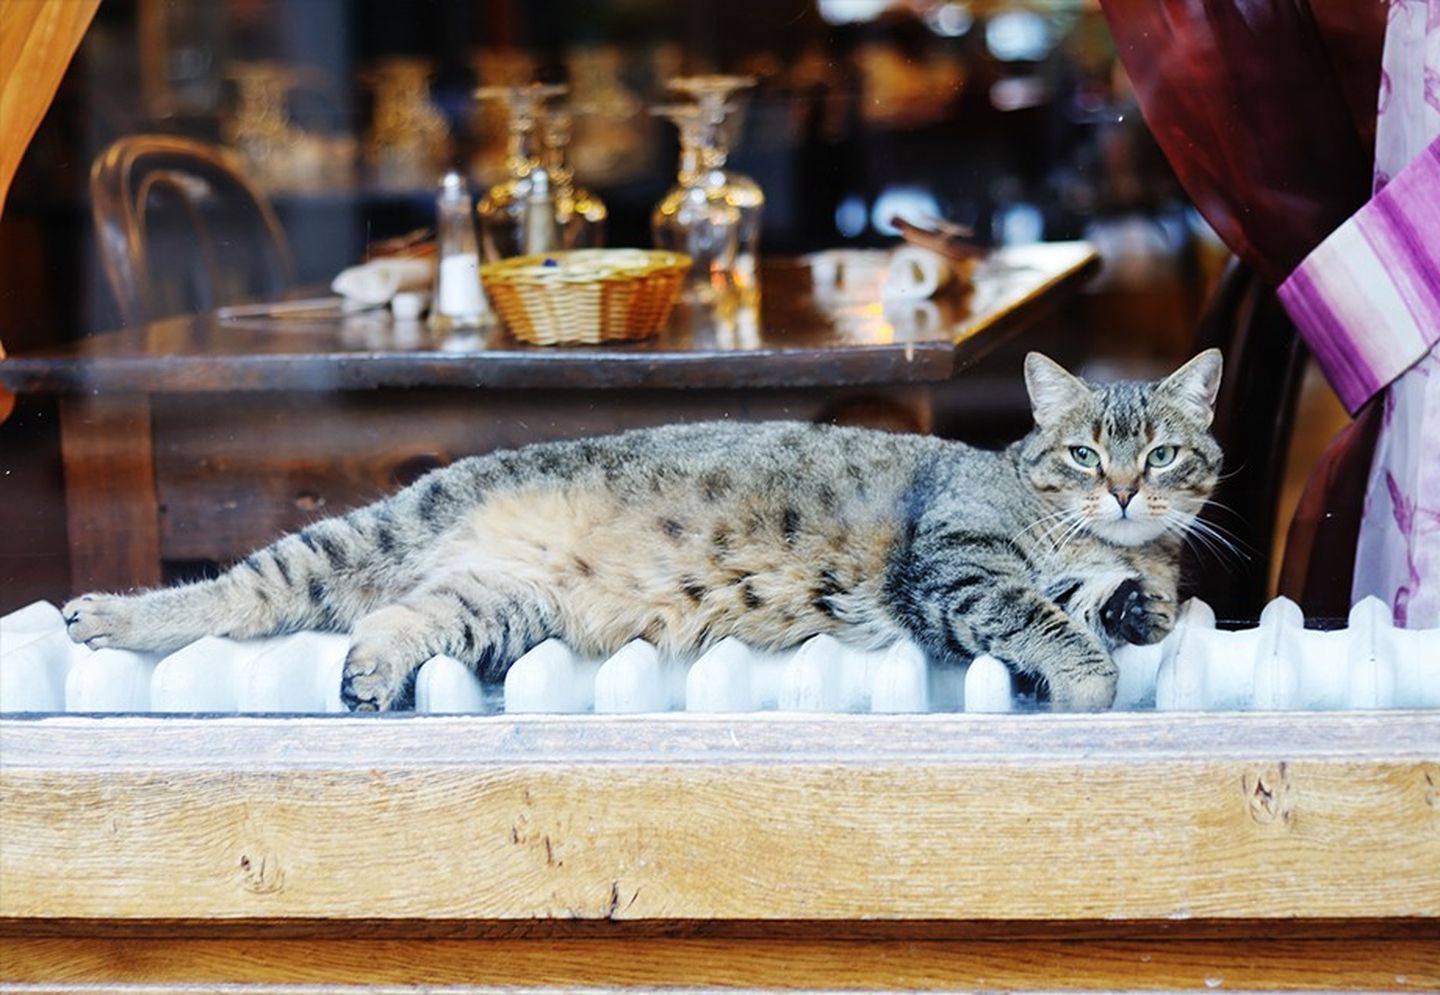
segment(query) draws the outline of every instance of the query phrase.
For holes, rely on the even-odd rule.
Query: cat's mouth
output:
[[[1153,518],[1141,518],[1128,516],[1092,520],[1090,526],[1091,532],[1104,540],[1120,545],[1140,545],[1153,541],[1166,531],[1166,527],[1163,521]]]

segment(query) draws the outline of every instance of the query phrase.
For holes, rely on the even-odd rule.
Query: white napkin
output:
[[[408,257],[386,257],[345,269],[332,281],[331,290],[347,300],[370,306],[388,304],[397,293],[413,291],[428,291],[433,283],[435,272],[433,260]]]
[[[883,301],[916,301],[930,298],[954,278],[954,271],[949,261],[939,254],[917,246],[903,245],[891,251],[840,249],[817,252],[807,257],[817,295],[823,299],[838,301],[874,300],[877,295]]]
[[[887,301],[928,299],[955,276],[948,260],[933,251],[917,246],[907,245],[898,248],[891,254],[888,271],[881,292],[882,299]]]
[[[831,249],[814,253],[804,258],[809,265],[816,295],[822,300],[833,302],[848,302],[873,300],[883,283],[888,267],[889,254],[886,250],[870,249]]]

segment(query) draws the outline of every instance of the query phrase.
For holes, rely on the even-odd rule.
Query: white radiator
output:
[[[905,641],[879,652],[854,651],[828,636],[816,636],[794,651],[769,655],[728,638],[696,660],[665,660],[650,644],[636,640],[605,661],[579,658],[557,640],[546,641],[515,661],[502,686],[481,684],[459,661],[438,656],[421,667],[416,686],[416,709],[428,713],[600,713],[793,711],[904,712],[941,711],[1006,712],[1035,706],[1016,694],[1008,668],[985,656],[966,668],[930,668],[918,647]],[[1371,598],[1354,606],[1345,629],[1309,631],[1295,603],[1279,598],[1266,607],[1255,628],[1218,631],[1212,611],[1201,601],[1186,602],[1176,629],[1161,645],[1121,649],[1117,710],[1440,708],[1440,630],[1395,630],[1384,604]],[[344,711],[337,692],[348,637],[312,632],[247,642],[207,637],[168,655],[90,649],[70,643],[57,607],[39,602],[0,618],[0,712],[316,713]]]

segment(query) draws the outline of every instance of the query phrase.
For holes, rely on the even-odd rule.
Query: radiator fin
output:
[[[725,639],[695,660],[668,659],[643,640],[632,641],[606,660],[587,659],[553,638],[534,647],[513,663],[502,686],[482,684],[461,662],[438,656],[421,667],[416,684],[416,711],[434,713],[569,713],[640,714],[684,710],[695,712],[1006,712],[1037,707],[1032,697],[1018,694],[1009,668],[985,655],[966,667],[932,666],[914,643],[902,642],[878,651],[858,650],[822,634],[786,653],[760,653],[734,639]],[[1353,607],[1346,627],[1330,631],[1307,629],[1299,607],[1282,597],[1268,604],[1254,628],[1218,630],[1212,610],[1198,599],[1184,604],[1175,631],[1159,645],[1118,650],[1117,710],[1367,709],[1440,707],[1440,630],[1396,630],[1383,603],[1369,598]],[[308,632],[258,640],[202,639],[168,655],[79,647],[67,638],[59,610],[48,602],[38,602],[0,618],[0,711],[110,713],[320,713],[344,711],[338,690],[348,639],[342,635]]]

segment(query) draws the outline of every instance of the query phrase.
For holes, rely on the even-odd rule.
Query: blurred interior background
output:
[[[434,181],[446,166],[457,165],[480,191],[503,176],[506,121],[500,109],[471,99],[477,84],[568,82],[574,122],[569,151],[577,182],[601,195],[609,209],[607,245],[650,245],[649,212],[675,179],[676,129],[649,113],[674,75],[721,71],[757,77],[737,122],[731,165],[759,182],[766,196],[761,247],[767,256],[893,244],[892,215],[940,217],[1002,244],[1086,238],[1098,246],[1105,265],[1074,306],[992,358],[936,405],[935,432],[982,443],[1003,443],[1029,427],[1018,356],[1034,347],[1097,377],[1156,372],[1187,357],[1197,313],[1228,256],[1181,191],[1139,115],[1096,0],[104,0],[19,169],[0,224],[0,335],[10,353],[64,343],[121,324],[94,247],[87,183],[91,162],[116,137],[139,132],[176,133],[230,146],[274,204],[294,251],[299,284],[323,285],[375,242],[434,224]],[[45,400],[24,398],[0,433],[5,488],[24,525],[0,541],[0,609],[65,592],[64,517],[54,410]],[[1296,480],[1341,415],[1319,388],[1303,402]]]
[[[300,283],[323,283],[363,254],[366,243],[433,224],[435,178],[452,161],[482,190],[504,175],[504,111],[470,98],[477,83],[569,82],[576,111],[570,152],[577,179],[609,204],[608,245],[647,245],[649,211],[675,178],[675,128],[649,114],[671,76],[712,70],[754,74],[760,82],[746,100],[731,164],[758,181],[766,193],[762,246],[772,254],[891,243],[893,213],[933,214],[1006,243],[1086,237],[1100,245],[1108,265],[1092,291],[1085,327],[1101,328],[1120,354],[1166,355],[1182,346],[1221,252],[1173,179],[1134,107],[1098,4],[1084,0],[734,0],[678,3],[665,0],[105,0],[16,178],[4,222],[7,347],[16,348],[118,326],[120,320],[96,265],[86,191],[89,163],[115,138],[137,132],[172,132],[230,145],[274,203],[295,250]]]

